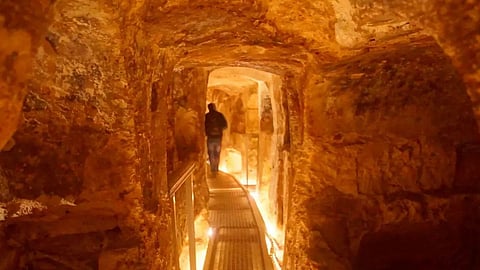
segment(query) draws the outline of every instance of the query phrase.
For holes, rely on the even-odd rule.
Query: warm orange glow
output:
[[[237,150],[233,148],[227,148],[226,151],[226,155],[224,164],[223,164],[230,173],[234,174],[241,173],[242,171],[242,154]]]
[[[204,264],[207,251],[208,243],[211,232],[213,236],[213,229],[209,227],[208,222],[206,218],[206,211],[203,211],[195,220],[195,230],[196,246],[195,244],[196,252],[196,269],[201,270]],[[188,241],[189,240],[185,239],[180,256],[180,270],[190,270]]]
[[[277,270],[281,269],[281,266],[283,262],[283,256],[284,252],[283,247],[284,231],[279,229],[273,221],[272,223],[273,218],[268,214],[269,212],[264,208],[262,203],[260,203],[259,194],[255,191],[251,191],[250,194],[255,201],[259,210],[266,227],[265,238],[266,243],[268,252],[273,262],[275,269]],[[282,241],[279,244],[279,240]]]
[[[221,162],[221,164],[219,166],[219,170],[226,173],[230,173],[230,172],[227,167],[226,164]]]
[[[255,191],[251,191],[249,192],[250,194],[254,199],[257,205],[259,204],[258,202],[259,196],[258,198],[258,193]]]

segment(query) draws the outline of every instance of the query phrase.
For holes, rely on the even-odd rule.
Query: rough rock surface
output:
[[[26,92],[25,86],[32,67],[32,58],[49,22],[49,16],[51,5],[50,1],[39,0],[37,1],[3,1],[0,4],[0,39],[2,43],[0,47],[0,85],[0,114],[2,117],[0,131],[0,148],[1,150],[15,131],[17,126],[20,114],[19,114]]]
[[[197,214],[206,205],[205,148],[202,120],[207,100],[216,101],[233,124],[225,137],[228,146],[237,150],[259,180],[260,198],[280,230],[279,243],[285,239],[284,269],[479,269],[475,246],[479,246],[479,186],[480,60],[480,0],[346,0],[302,1],[144,0],[73,0],[2,0],[0,8],[0,228],[0,269],[172,269],[176,263],[171,202],[167,194],[171,184],[166,177],[192,160],[197,166],[195,189]],[[257,133],[258,150],[244,144],[246,133]],[[219,76],[212,73],[226,67],[253,69]],[[209,76],[224,77],[215,85],[209,85]],[[238,75],[250,77],[246,84]]]
[[[167,64],[156,60],[152,64],[151,55],[159,55],[155,48],[146,48],[140,32],[134,27],[140,25],[140,14],[145,11],[143,6],[121,5],[87,1],[56,1],[52,14],[52,22],[37,49],[32,76],[27,85],[28,94],[23,105],[23,119],[14,138],[15,146],[1,154],[2,169],[8,182],[10,196],[32,199],[43,202],[47,209],[35,216],[15,218],[10,210],[6,221],[4,238],[7,245],[1,248],[12,254],[7,269],[22,267],[68,269],[98,269],[99,265],[105,269],[156,268],[170,268],[174,264],[171,232],[171,206],[167,196],[166,167],[151,168],[151,163],[166,164],[164,138],[155,150],[148,145],[162,137],[158,125],[166,126],[166,118],[161,116],[154,117],[150,105],[150,91],[138,91],[138,89],[151,89],[160,75],[152,72],[154,66]],[[66,209],[60,204],[63,199],[73,203]],[[79,243],[71,250],[65,250],[73,241]],[[162,94],[156,102],[165,102]],[[153,131],[149,129],[152,124],[156,127]],[[7,210],[15,205],[8,203]]]
[[[294,165],[309,164],[297,173],[290,219],[306,221],[300,226],[292,227],[288,236],[290,256],[295,256],[286,268],[306,264],[313,268],[358,269],[454,269],[459,263],[461,269],[473,269],[479,266],[474,260],[475,248],[478,243],[478,230],[474,229],[478,213],[472,210],[478,202],[476,180],[457,171],[460,158],[470,158],[462,153],[462,149],[480,142],[469,99],[450,61],[432,41],[428,39],[414,44],[400,44],[387,50],[375,51],[324,67],[318,73],[313,70],[306,85],[306,110],[305,125],[307,137],[299,151],[304,154],[301,160],[294,160]],[[307,243],[298,236],[309,230]],[[305,263],[301,250],[307,247],[308,259]],[[425,246],[436,246],[429,250],[416,245],[418,240]],[[476,236],[465,242],[472,234]]]

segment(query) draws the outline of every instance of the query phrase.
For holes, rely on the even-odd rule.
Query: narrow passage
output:
[[[254,205],[254,201],[248,196],[247,192],[232,176],[225,173],[219,172],[215,178],[208,178],[209,191],[210,195],[208,207],[209,209],[209,221],[213,232],[211,238],[208,248],[204,270],[268,270],[272,269],[271,262],[267,254],[264,235],[259,225],[259,215]]]

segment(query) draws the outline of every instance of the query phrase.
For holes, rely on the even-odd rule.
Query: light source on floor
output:
[[[230,173],[229,170],[228,170],[226,165],[224,164],[220,164],[219,166],[219,170],[226,173]]]
[[[214,231],[213,228],[210,227],[207,232],[208,237],[212,237],[214,235]]]
[[[249,192],[252,197],[253,197],[257,204],[258,206],[259,204],[258,198],[259,200],[258,193],[255,191],[251,191]]]
[[[283,262],[283,245],[277,241],[278,238],[282,238],[283,232],[273,223],[271,221],[268,214],[269,213],[260,202],[259,194],[255,191],[249,191],[250,195],[254,198],[265,225],[265,240],[267,247],[268,253],[272,260],[275,270],[281,270]]]
[[[265,233],[265,240],[266,238],[268,252],[271,258],[274,265],[275,270],[280,270],[283,268],[281,267],[283,260],[283,249],[279,246],[277,242],[273,236],[267,233],[266,235]]]
[[[194,221],[195,231],[196,232],[195,237],[196,255],[195,253],[196,261],[196,269],[203,269],[204,264],[208,246],[209,239],[209,233],[210,229],[208,222],[208,213],[204,208]],[[180,255],[180,270],[190,270],[190,263],[188,243],[188,237],[182,240],[183,246]]]

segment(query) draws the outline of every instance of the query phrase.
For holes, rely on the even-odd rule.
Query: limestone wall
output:
[[[479,66],[480,0],[460,1],[427,0],[243,1],[170,1],[2,0],[0,4],[0,229],[0,268],[171,269],[175,262],[172,227],[172,206],[168,198],[167,175],[191,159],[198,164],[196,191],[198,211],[205,205],[207,197],[204,172],[205,150],[203,127],[208,73],[220,67],[253,68],[278,74],[282,90],[272,92],[272,121],[259,137],[261,192],[278,226],[286,226],[286,269],[372,269],[391,266],[392,262],[403,261],[401,269],[479,268],[471,247],[478,245],[478,180]],[[248,87],[220,87],[224,93],[214,98],[235,97],[225,103],[228,117],[247,108],[246,98],[239,107],[234,88],[249,89]],[[247,127],[240,124],[225,139],[238,149]]]
[[[450,61],[434,43],[425,40],[425,43],[403,45],[345,60],[310,73],[305,89],[305,139],[292,158],[295,172],[292,200],[288,222],[287,249],[289,253],[286,269],[314,269],[326,267],[336,269],[390,269],[399,263],[408,269],[448,269],[458,263],[473,268],[477,267],[470,257],[478,240],[478,213],[473,209],[479,204],[477,191],[461,189],[461,184],[476,179],[467,173],[458,174],[459,159],[468,159],[467,155],[459,155],[466,146],[480,143],[476,123],[466,91]],[[463,239],[474,236],[470,242]],[[435,246],[428,250],[425,246]]]
[[[139,267],[170,268],[175,261],[172,245],[172,233],[171,206],[167,195],[168,189],[166,178],[166,137],[164,132],[166,125],[166,114],[158,108],[166,104],[164,80],[173,69],[172,60],[167,53],[149,45],[145,33],[137,29],[141,26],[140,16],[145,10],[141,3],[126,4],[83,1],[57,1],[52,12],[53,19],[35,56],[32,79],[28,83],[28,94],[23,107],[23,120],[14,136],[15,146],[0,154],[0,162],[12,198],[33,199],[43,206],[23,219],[11,215],[24,204],[7,201],[8,219],[2,226],[5,243],[18,243],[1,248],[8,251],[4,263],[10,268],[32,267],[36,269],[66,267],[86,269],[123,269],[129,265]]]
[[[0,4],[0,38],[2,41],[2,46],[0,46],[0,80],[0,113],[2,117],[0,131],[0,148],[3,148],[15,131],[20,118],[20,112],[26,92],[25,86],[31,71],[32,59],[35,54],[37,46],[42,42],[42,37],[51,18],[50,12],[52,4],[48,1],[3,1]]]

